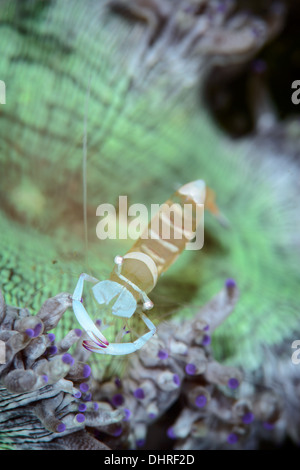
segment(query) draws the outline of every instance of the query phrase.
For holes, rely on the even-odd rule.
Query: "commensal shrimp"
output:
[[[123,257],[119,255],[115,257],[115,266],[108,280],[101,281],[85,273],[81,274],[73,294],[73,310],[78,321],[90,338],[82,343],[87,350],[101,354],[120,355],[129,354],[141,348],[155,333],[156,327],[144,312],[152,308],[153,304],[147,295],[156,285],[159,277],[177,258],[194,236],[200,222],[197,216],[207,206],[212,213],[218,216],[219,212],[214,200],[214,193],[205,184],[204,180],[196,180],[185,185],[178,189],[166,203],[162,205],[157,213],[151,220],[148,226],[133,246]],[[131,343],[109,343],[88,314],[82,302],[84,280],[95,284],[92,289],[95,298],[99,304],[109,306],[112,314],[120,317],[129,318],[136,312],[138,302],[142,302],[143,311],[140,316],[150,331]],[[182,222],[182,214],[187,204],[192,210],[184,214],[184,228]],[[181,210],[180,217],[176,217]]]

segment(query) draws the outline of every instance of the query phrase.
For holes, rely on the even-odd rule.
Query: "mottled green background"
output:
[[[173,314],[189,316],[220,290],[227,278],[235,278],[240,290],[240,300],[233,314],[214,335],[213,346],[217,359],[256,368],[263,359],[262,344],[283,343],[284,355],[289,355],[291,342],[297,335],[300,316],[299,211],[299,168],[289,154],[272,145],[272,138],[257,139],[255,133],[237,141],[231,140],[218,128],[207,109],[201,91],[210,63],[207,57],[181,57],[175,44],[166,44],[153,55],[153,48],[143,50],[146,26],[106,10],[99,0],[31,2],[3,1],[0,15],[0,78],[6,82],[6,104],[0,106],[0,195],[1,199],[0,266],[0,283],[7,303],[37,311],[44,301],[62,291],[72,292],[80,272],[87,271],[102,280],[110,274],[115,254],[124,254],[132,242],[117,240],[98,241],[95,232],[97,223],[96,206],[105,202],[115,204],[119,195],[127,195],[130,203],[163,203],[182,183],[201,178],[216,191],[219,208],[230,222],[230,229],[225,229],[207,212],[205,216],[205,245],[200,252],[186,252],[160,281],[152,297],[157,307],[151,314],[156,324]],[[85,106],[89,82],[90,88],[87,121],[88,126],[87,197],[89,240],[88,262],[85,255],[82,209],[82,146]],[[55,333],[60,336],[78,325],[70,309]],[[189,67],[193,60],[199,61],[199,70],[194,77]],[[102,314],[89,304],[94,318]]]

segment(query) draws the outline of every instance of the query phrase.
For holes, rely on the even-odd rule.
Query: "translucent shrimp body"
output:
[[[156,286],[159,276],[176,260],[189,241],[194,237],[198,222],[196,215],[197,210],[203,210],[206,199],[206,187],[204,181],[198,180],[180,187],[166,202],[152,219],[144,232],[126,255],[115,257],[115,267],[111,274],[110,279],[101,281],[85,273],[81,274],[73,294],[73,310],[78,321],[91,339],[83,341],[83,346],[90,351],[102,354],[120,355],[129,354],[139,349],[155,334],[156,328],[150,319],[144,313],[140,314],[149,331],[132,343],[109,343],[87,313],[82,300],[84,280],[95,284],[92,289],[95,298],[99,305],[109,306],[112,314],[124,318],[130,318],[135,313],[138,303],[142,303],[143,310],[150,310],[154,305],[147,295]],[[182,208],[188,203],[192,208],[183,227],[176,217],[176,213]],[[168,240],[163,236],[167,229],[169,235]],[[212,200],[212,193],[208,191],[209,197],[208,203]]]

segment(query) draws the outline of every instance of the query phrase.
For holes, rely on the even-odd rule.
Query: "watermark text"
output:
[[[4,81],[0,80],[0,104],[6,104],[6,86]]]
[[[203,247],[204,239],[204,204],[199,204],[195,205],[187,203],[183,204],[174,203],[170,205],[165,203],[161,205],[157,204],[152,204],[150,210],[150,215],[148,209],[145,205],[137,203],[128,206],[127,196],[119,196],[118,210],[111,204],[102,204],[97,207],[96,214],[100,219],[96,227],[96,235],[100,240],[111,239],[129,239],[136,240],[140,238],[144,240],[153,239],[158,239],[173,243],[172,242],[182,239],[186,241],[185,249],[189,250],[198,250]]]
[[[294,80],[292,84],[292,89],[296,89],[295,90],[292,94],[291,99],[293,104],[298,105],[300,102],[300,80]]]
[[[5,342],[1,340],[0,341],[0,364],[4,364],[6,361],[6,353]]]
[[[300,340],[294,340],[291,346],[292,349],[296,349],[293,353],[291,357],[292,363],[296,365],[299,364],[300,364]]]

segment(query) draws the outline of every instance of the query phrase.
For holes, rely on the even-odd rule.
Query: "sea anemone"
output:
[[[7,83],[7,101],[1,108],[1,211],[0,264],[1,288],[8,306],[2,309],[1,340],[7,343],[7,363],[1,366],[1,380],[7,408],[0,413],[1,426],[13,425],[10,432],[1,433],[3,445],[37,448],[48,445],[77,446],[83,441],[88,449],[88,435],[112,448],[143,445],[147,431],[166,418],[165,434],[169,447],[196,448],[216,446],[259,447],[262,440],[280,444],[287,435],[299,442],[299,422],[297,366],[290,363],[291,343],[298,336],[299,310],[299,122],[277,122],[263,74],[269,67],[258,54],[283,28],[290,2],[212,1],[164,2],[77,0],[24,2],[12,0],[1,11],[1,79]],[[99,378],[102,362],[95,368],[92,357],[87,361],[80,344],[78,327],[69,308],[57,324],[50,318],[70,303],[69,293],[57,298],[63,301],[41,308],[47,318],[29,316],[29,309],[36,314],[45,300],[62,291],[72,292],[81,272],[87,272],[102,280],[108,278],[115,254],[126,252],[126,240],[95,241],[95,211],[100,202],[114,203],[122,190],[134,202],[150,203],[164,200],[178,186],[195,178],[203,178],[216,193],[218,204],[230,223],[227,230],[208,216],[205,221],[205,244],[199,253],[186,253],[157,287],[157,310],[152,313],[159,335],[146,347],[160,343],[157,355],[151,356],[162,375],[156,378],[163,387],[168,385],[174,420],[164,409],[159,397],[156,406],[147,401],[152,393],[161,397],[157,384],[151,384],[151,365],[145,367],[144,349],[130,358],[123,376],[116,382]],[[216,91],[216,77],[230,77],[243,72],[250,74],[251,94],[244,91],[254,118],[252,133],[240,140],[231,140],[218,128],[209,111],[206,94],[208,83],[212,85],[213,104],[220,111],[229,94]],[[241,296],[233,314],[213,332],[211,317],[203,327],[200,344],[194,345],[194,311],[214,298],[225,278],[229,279],[225,290],[239,288]],[[82,238],[82,142],[85,97],[89,85],[87,183],[88,191],[89,255],[85,261]],[[170,325],[170,337],[165,330],[165,317],[176,311],[177,325],[181,324],[186,336],[177,338],[178,328]],[[226,122],[243,129],[243,118],[226,113]],[[95,417],[95,428],[90,414],[103,409],[108,413],[109,419]],[[81,400],[81,394],[98,401],[99,410],[89,410],[92,402]],[[87,364],[93,369],[88,381],[80,375]],[[242,369],[244,378],[228,373],[229,367]],[[31,428],[32,443],[25,443],[24,435]],[[79,384],[88,382],[89,390],[81,391]],[[56,342],[47,334],[55,327]],[[289,88],[283,95],[290,102]],[[44,390],[46,411],[42,408]],[[131,376],[137,366],[138,377]],[[216,317],[223,318],[221,308]],[[142,414],[135,417],[131,409]]]
[[[81,347],[82,336],[80,331],[72,329],[63,340],[55,345],[55,334],[48,331],[56,328],[64,313],[71,304],[71,295],[64,293],[47,300],[38,313],[33,317],[27,310],[6,306],[1,295],[1,323],[0,338],[5,344],[6,358],[0,369],[1,393],[1,404],[0,439],[2,448],[29,449],[127,449],[162,447],[177,449],[226,448],[258,448],[263,440],[280,443],[289,435],[296,441],[299,437],[299,429],[289,427],[292,420],[288,402],[284,403],[282,391],[270,386],[270,379],[266,371],[257,388],[252,376],[250,383],[241,369],[225,366],[215,360],[207,338],[232,312],[238,299],[238,290],[231,280],[225,283],[225,287],[189,321],[161,323],[156,334],[140,351],[131,355],[127,369],[123,376],[101,381],[93,377],[93,367],[89,366],[88,352]],[[76,346],[72,355],[67,351]]]
[[[0,395],[1,399],[0,404],[1,421],[0,440],[2,448],[30,449],[57,448],[69,448],[72,441],[72,448],[83,448],[106,449],[105,445],[89,436],[84,430],[86,426],[104,426],[121,421],[124,413],[120,410],[113,410],[109,404],[92,401],[87,396],[88,385],[91,369],[78,355],[74,356],[67,352],[80,339],[81,331],[72,329],[64,339],[55,346],[55,335],[47,332],[56,327],[64,312],[72,304],[70,295],[63,293],[46,301],[37,315],[32,316],[27,309],[6,306],[1,294],[0,322],[0,339],[5,345],[5,356],[0,367],[0,378],[1,382]],[[65,437],[72,433],[72,439]]]

